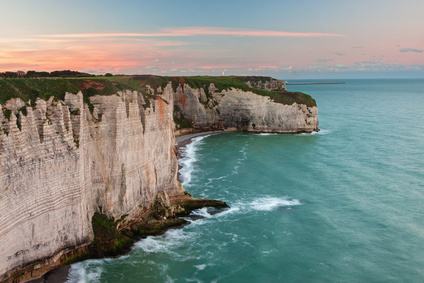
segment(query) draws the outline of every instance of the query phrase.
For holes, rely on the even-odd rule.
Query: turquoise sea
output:
[[[347,80],[341,85],[308,85],[288,86],[288,90],[308,93],[317,100],[321,132],[316,133],[289,135],[239,133],[221,134],[195,138],[184,150],[182,177],[186,190],[194,196],[225,200],[232,208],[217,214],[205,209],[194,212],[202,218],[183,228],[169,231],[161,236],[146,238],[135,244],[131,253],[116,259],[89,260],[72,265],[67,282],[424,282],[424,79],[409,80]]]

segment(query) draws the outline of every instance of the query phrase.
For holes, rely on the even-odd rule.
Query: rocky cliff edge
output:
[[[19,281],[37,277],[55,267],[88,257],[110,256],[121,253],[137,239],[146,235],[159,233],[168,227],[181,225],[184,221],[177,217],[201,206],[226,206],[224,202],[192,199],[177,180],[177,165],[174,128],[216,128],[271,132],[293,132],[317,130],[318,124],[316,105],[313,99],[303,94],[286,93],[284,84],[261,78],[231,77],[218,79],[209,77],[194,77],[179,78],[148,76],[134,76],[108,79],[30,79],[0,80],[0,241],[2,245],[0,252],[0,280]],[[278,87],[271,91],[252,88],[257,87]]]
[[[201,130],[219,129],[226,130],[234,130],[254,132],[294,133],[318,131],[318,111],[315,100],[308,95],[298,92],[290,92],[285,89],[285,83],[279,80],[263,77],[224,77],[215,80],[201,79],[193,82],[194,78],[180,78],[174,92],[174,119],[178,132],[188,132],[183,128],[189,128]]]

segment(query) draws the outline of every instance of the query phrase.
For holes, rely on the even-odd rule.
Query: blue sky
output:
[[[325,78],[341,78],[424,77],[424,1],[403,0],[399,1],[358,1],[276,1],[270,0],[220,1],[185,0],[175,1],[100,1],[24,0],[16,1],[2,0],[2,13],[0,20],[0,71],[69,69],[97,73],[153,74],[162,75],[219,75],[224,68],[226,74],[245,75],[268,75],[282,79]]]

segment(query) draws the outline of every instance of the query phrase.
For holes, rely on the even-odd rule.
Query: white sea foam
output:
[[[173,250],[185,244],[186,241],[198,235],[194,232],[188,232],[181,229],[173,229],[167,231],[164,235],[156,236],[150,236],[135,243],[133,249],[134,250],[139,249],[146,253],[173,253]]]
[[[258,134],[255,135],[262,136],[277,135],[277,134],[278,133],[260,133]]]
[[[203,208],[192,211],[194,212],[191,213],[197,216],[200,216],[204,218],[209,218],[213,215],[209,214],[209,213],[206,207]]]
[[[242,201],[230,204],[230,208],[223,210],[218,213],[214,214],[210,214],[207,208],[198,209],[191,213],[195,216],[199,216],[204,219],[190,221],[196,225],[201,225],[205,223],[210,218],[219,219],[223,219],[234,214],[244,213],[248,213],[252,211],[271,211],[277,209],[281,207],[286,207],[286,209],[290,209],[294,206],[303,205],[298,199],[293,199],[289,197],[283,197],[265,196],[252,200],[242,200]]]
[[[298,136],[302,136],[319,135],[323,135],[330,134],[331,132],[331,130],[323,129],[319,131],[314,131],[310,133],[302,133],[296,135]]]
[[[232,207],[221,210],[217,213],[214,213],[210,214],[207,209],[203,208],[198,210],[195,210],[191,213],[195,216],[200,216],[204,219],[200,219],[192,221],[191,222],[189,218],[187,218],[192,224],[197,225],[201,225],[205,223],[210,218],[218,219],[219,218],[223,218],[226,216],[236,213],[240,211],[240,207],[238,206],[230,206]]]
[[[102,271],[103,271],[102,266],[104,262],[103,260],[88,260],[86,261],[77,263],[72,265],[68,275],[66,283],[77,283],[96,282],[100,282]]]
[[[229,175],[223,175],[225,176],[221,176],[216,178],[208,178],[208,182],[205,184],[206,186],[210,184],[214,181],[215,181],[227,178]]]
[[[240,207],[236,206],[230,206],[230,208],[225,210],[221,212],[216,215],[218,217],[222,217],[236,213],[240,211]]]
[[[83,267],[81,262],[74,264],[72,264],[70,269],[71,270],[69,270],[66,283],[81,283],[85,282],[84,279],[85,270]]]
[[[272,253],[276,251],[273,249],[271,250],[262,251],[261,253],[265,255],[271,254]]]
[[[247,151],[248,143],[247,141],[242,149],[241,148],[239,152],[242,153],[242,159],[246,159],[247,157]]]
[[[182,182],[184,186],[189,184],[191,181],[191,176],[194,169],[194,164],[197,159],[196,158],[196,152],[198,148],[198,146],[202,144],[202,140],[210,135],[204,135],[206,136],[202,136],[194,138],[193,138],[191,143],[187,144],[186,146],[180,149],[181,151],[182,158],[178,161],[182,168],[179,172],[181,174]]]
[[[248,213],[252,211],[271,211],[279,208],[284,207],[288,210],[295,206],[303,205],[299,200],[288,197],[265,196],[252,200],[242,200],[242,201],[230,204],[230,208],[223,210],[218,213],[212,213],[206,208],[198,209],[193,211],[192,214],[195,218],[197,216],[201,218],[201,219],[194,220],[189,218],[186,219],[195,225],[202,225],[207,223],[208,219],[222,219],[219,221],[225,221],[226,218],[234,214],[244,213]]]
[[[165,283],[174,283],[175,281],[175,280],[171,278],[167,273],[166,275],[165,278],[166,276]]]
[[[279,207],[290,206],[294,206],[301,205],[300,201],[296,199],[283,198],[273,197],[263,197],[257,199],[250,203],[251,208],[255,210],[264,211],[270,211],[275,209]]]
[[[240,164],[241,166],[246,159],[247,161],[247,150],[249,142],[247,140],[245,144],[239,151],[240,154],[241,152],[241,158],[237,159],[236,164],[232,172],[233,175],[237,175],[238,174],[238,170],[240,166]]]
[[[247,213],[250,211],[271,211],[277,209],[281,207],[287,207],[288,210],[293,206],[303,205],[299,200],[286,197],[265,196],[252,200],[243,200],[239,202],[231,204],[231,209],[223,212],[224,215],[227,211],[227,214],[242,212],[240,213]]]
[[[195,265],[194,267],[201,271],[202,270],[204,270],[205,269],[207,265],[206,264],[202,264],[200,265]]]
[[[234,213],[240,209],[238,208],[231,208],[233,207],[217,211],[213,209],[215,208],[204,208],[193,210],[190,215],[192,217],[184,217],[184,220],[185,219],[191,223],[190,225],[203,225],[207,223],[208,223],[209,219],[218,219],[227,215]],[[195,218],[198,217],[197,219]]]
[[[207,208],[197,209],[191,213],[204,218],[199,220],[194,221],[193,224],[197,225],[201,225],[213,219],[220,221],[226,221],[227,217],[239,213],[247,213],[250,211],[270,211],[282,207],[290,207],[302,204],[299,200],[286,197],[265,196],[252,200],[247,200],[231,205],[231,207],[216,214],[210,213]],[[158,236],[151,236],[141,240],[134,244],[133,249],[135,251],[140,250],[145,253],[164,253],[172,257],[177,260],[187,260],[187,256],[182,256],[178,249],[190,242],[194,242],[199,233],[188,231],[185,229],[176,229],[174,230],[168,230],[164,235]],[[110,261],[129,258],[129,254],[117,259],[111,259],[89,260],[72,265],[68,275],[67,283],[100,282],[104,264]],[[203,270],[208,266],[205,264],[193,266],[200,271]],[[167,275],[165,269],[163,275],[169,282],[173,282],[173,279]],[[238,241],[237,235],[233,235],[230,244]]]
[[[186,283],[187,282],[193,282],[200,283],[204,282],[199,279],[192,277],[194,278],[186,278],[184,279]]]

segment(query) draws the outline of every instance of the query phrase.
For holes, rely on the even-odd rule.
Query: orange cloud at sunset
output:
[[[205,74],[218,75],[224,68],[228,74],[263,74],[282,73],[287,74],[303,72],[309,73],[362,71],[399,70],[422,70],[422,65],[416,59],[422,57],[421,49],[404,48],[399,45],[386,45],[384,50],[377,41],[361,45],[361,48],[354,48],[356,39],[342,34],[315,32],[293,32],[239,28],[211,27],[174,27],[160,29],[156,32],[128,33],[130,32],[57,33],[20,36],[12,36],[0,38],[0,72],[23,70],[49,71],[69,69],[99,74],[109,72],[114,73],[137,74],[149,73],[158,74]],[[416,46],[413,41],[406,43],[410,46]],[[373,64],[366,64],[362,62],[376,62]],[[295,49],[293,44],[297,44]]]
[[[107,72],[133,74],[151,73],[159,75],[198,74],[218,75],[224,68],[226,74],[255,75],[271,75],[283,78],[294,77],[330,77],[334,74],[349,77],[386,77],[406,76],[421,77],[424,70],[423,20],[422,13],[424,2],[415,0],[393,1],[377,0],[364,2],[359,5],[354,1],[250,1],[164,1],[163,5],[155,1],[102,1],[102,6],[96,1],[84,1],[84,5],[78,5],[71,1],[45,0],[41,1],[23,0],[16,1],[4,0],[1,7],[3,13],[0,18],[0,71],[72,69],[98,74]]]
[[[252,63],[248,64],[239,63],[235,64],[216,64],[213,58],[208,59],[212,64],[205,65],[200,61],[213,54],[221,60],[227,56],[233,57],[231,48],[224,52],[228,55],[225,55],[209,43],[201,43],[182,41],[174,37],[213,36],[258,37],[338,37],[343,35],[322,33],[305,33],[263,30],[207,27],[187,27],[185,28],[164,28],[160,32],[146,33],[91,33],[69,34],[49,34],[15,38],[6,38],[0,39],[0,70],[42,70],[49,71],[61,69],[89,70],[96,73],[109,72],[133,72],[137,73],[149,71],[164,72],[168,70],[180,70],[186,68],[196,68],[200,70],[223,69],[236,69],[247,70],[252,69]],[[257,63],[263,69],[278,69],[275,65],[270,66],[267,62]],[[206,48],[202,50],[196,48],[197,43]]]
[[[131,41],[100,38],[89,38],[81,40],[81,39],[68,40],[56,42],[27,39],[20,41],[26,43],[9,46],[9,51],[0,51],[0,70],[42,70],[49,71],[61,69],[70,69],[81,70],[94,69],[100,72],[112,70],[118,72],[124,69],[135,68],[148,65],[153,60],[159,57],[164,57],[169,56],[169,51],[161,50],[160,47],[179,46],[183,44],[176,42],[158,41],[152,42],[148,41],[132,40]]]

